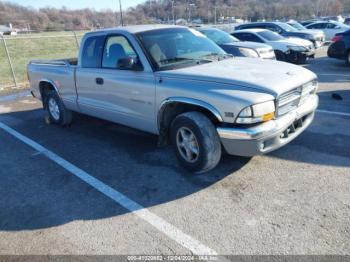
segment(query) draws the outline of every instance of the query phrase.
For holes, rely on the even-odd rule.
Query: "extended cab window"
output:
[[[86,39],[83,47],[82,60],[82,67],[87,68],[96,68],[100,67],[100,59],[102,51],[103,46],[104,36],[91,36]]]
[[[112,36],[108,37],[108,38],[105,45],[103,53],[102,66],[104,68],[117,68],[117,64],[119,59],[130,57],[136,58],[137,56],[136,52],[135,51],[126,38],[123,36],[117,35],[119,36]]]

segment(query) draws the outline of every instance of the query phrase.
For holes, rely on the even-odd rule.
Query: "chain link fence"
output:
[[[0,91],[3,90],[28,87],[28,83],[26,71],[26,67],[29,61],[35,59],[51,59],[70,58],[77,57],[81,39],[85,32],[79,31],[80,32],[66,31],[64,32],[44,32],[13,36],[0,36]]]

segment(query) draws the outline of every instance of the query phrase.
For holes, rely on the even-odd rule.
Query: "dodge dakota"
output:
[[[250,58],[233,57],[227,54],[218,46],[199,32],[189,28],[178,26],[154,25],[140,25],[123,27],[86,33],[82,40],[78,59],[46,60],[31,61],[27,68],[33,96],[41,100],[51,122],[64,126],[71,124],[73,111],[103,119],[158,135],[160,147],[172,143],[178,162],[188,170],[195,172],[204,172],[213,168],[219,163],[223,150],[231,155],[252,156],[267,153],[285,145],[302,133],[312,122],[318,103],[317,89],[318,85],[316,75],[308,70],[298,66],[272,60],[261,60]]]

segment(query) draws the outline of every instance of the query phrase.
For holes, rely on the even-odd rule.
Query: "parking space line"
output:
[[[86,172],[46,148],[1,122],[0,123],[0,128],[29,146],[59,165],[97,190],[117,203],[137,216],[150,224],[161,232],[181,245],[196,255],[217,255],[217,252],[202,244],[197,240],[186,234],[176,227],[129,198]]]
[[[343,116],[347,116],[350,117],[350,113],[341,112],[333,111],[323,110],[319,109],[316,111],[320,113],[331,114]]]

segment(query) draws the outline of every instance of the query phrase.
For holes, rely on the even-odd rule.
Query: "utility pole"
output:
[[[120,14],[120,20],[121,26],[124,26],[123,20],[123,16],[122,9],[121,0],[119,0],[119,4]]]
[[[175,20],[174,7],[174,0],[171,1],[172,7],[172,16],[173,24],[175,25],[176,24]]]
[[[217,24],[217,8],[215,4],[214,11],[214,24]]]

